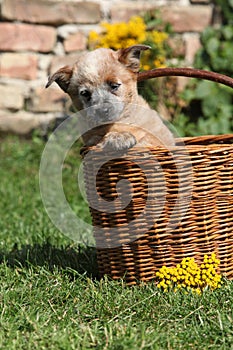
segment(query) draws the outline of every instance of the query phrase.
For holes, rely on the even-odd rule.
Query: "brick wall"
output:
[[[184,52],[187,65],[191,65],[195,53],[199,46],[199,35],[205,28],[213,23],[213,13],[214,8],[211,0],[150,0],[144,1],[130,0],[126,1],[118,0],[111,1],[105,0],[80,1],[58,0],[0,0],[0,130],[11,131],[21,134],[26,134],[39,126],[47,125],[50,121],[63,115],[66,96],[56,85],[47,90],[44,89],[49,74],[64,65],[73,63],[79,53],[87,48],[87,36],[90,30],[98,30],[100,21],[107,20],[114,22],[126,21],[133,15],[142,13],[146,10],[160,8],[163,19],[171,23]]]

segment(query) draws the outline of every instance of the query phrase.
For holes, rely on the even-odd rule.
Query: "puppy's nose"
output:
[[[91,99],[91,91],[90,91],[86,89],[80,91],[80,95],[84,98],[85,98],[85,99],[88,103]]]

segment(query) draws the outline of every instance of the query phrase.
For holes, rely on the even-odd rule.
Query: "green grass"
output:
[[[38,173],[41,155],[44,145],[37,137],[30,141],[8,136],[0,139],[0,238],[0,348],[5,350],[36,349],[65,349],[123,349],[233,349],[233,282],[226,281],[223,287],[213,292],[206,291],[200,296],[181,292],[175,293],[171,292],[165,293],[159,291],[153,283],[128,288],[122,281],[116,282],[106,278],[99,280],[96,265],[95,249],[82,246],[78,246],[67,237],[63,236],[53,225],[48,218],[41,201],[38,182]],[[88,210],[77,190],[76,176],[77,172],[78,153],[74,148],[67,159],[64,171],[64,187],[70,205],[88,221],[90,220]]]

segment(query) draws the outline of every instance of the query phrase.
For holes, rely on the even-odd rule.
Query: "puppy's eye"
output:
[[[84,89],[79,92],[81,96],[88,100],[90,100],[91,96],[91,92],[89,90],[85,89]]]
[[[121,85],[120,83],[112,82],[108,82],[109,87],[110,87],[112,92],[114,92],[118,90]]]

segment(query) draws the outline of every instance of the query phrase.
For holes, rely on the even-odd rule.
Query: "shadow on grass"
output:
[[[16,246],[9,252],[5,253],[0,251],[0,264],[4,261],[12,268],[16,267],[45,266],[52,272],[56,267],[63,269],[67,269],[71,275],[76,273],[84,274],[93,279],[99,278],[97,265],[96,252],[95,248],[84,247],[80,247],[75,249],[70,247],[64,248],[58,248],[53,246],[49,243],[45,243],[42,245],[37,244],[33,245],[26,245],[21,247],[20,249]]]

